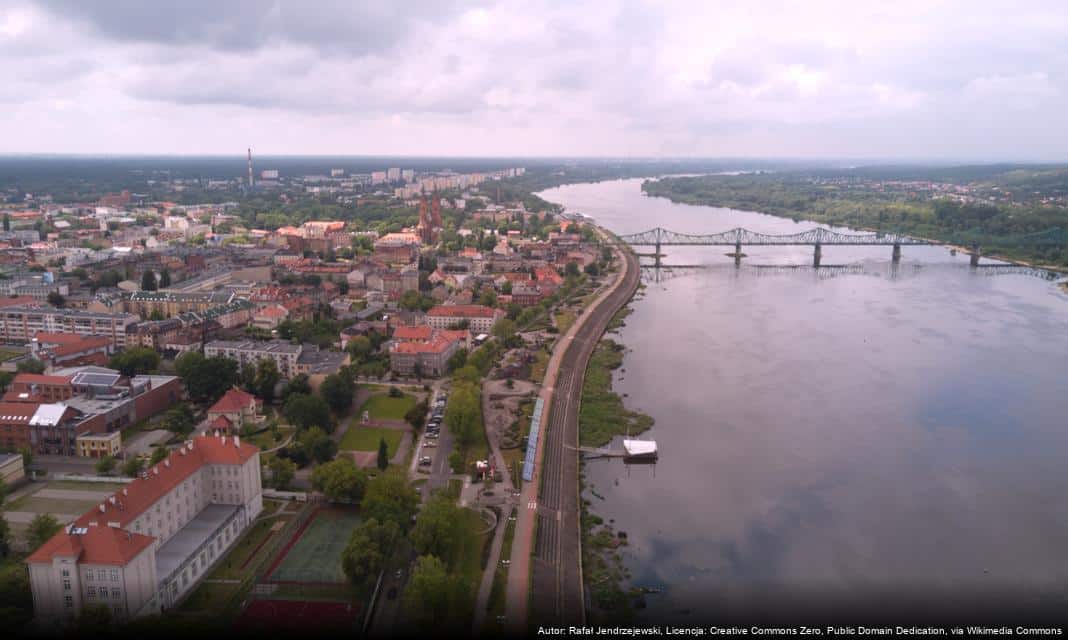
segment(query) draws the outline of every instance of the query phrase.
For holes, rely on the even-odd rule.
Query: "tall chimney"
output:
[[[252,159],[251,148],[248,148],[248,185],[250,189],[253,187],[253,170]]]

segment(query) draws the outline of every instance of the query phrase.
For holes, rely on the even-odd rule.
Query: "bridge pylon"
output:
[[[901,258],[901,247],[900,243],[894,243],[892,251],[892,262],[896,263],[900,262]]]
[[[814,246],[813,267],[820,267],[822,250],[821,249],[821,243],[817,242]]]
[[[981,246],[977,243],[972,244],[972,249],[970,257],[970,267],[978,267],[979,265],[981,254]]]

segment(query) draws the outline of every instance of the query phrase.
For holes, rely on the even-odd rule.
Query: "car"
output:
[[[428,441],[422,445],[426,448],[433,448],[437,447],[437,443],[433,441]]]
[[[436,432],[431,432],[426,435],[427,438],[432,439],[437,439],[440,435]]]
[[[419,465],[422,466],[428,466],[432,464],[432,458],[429,456],[423,456],[419,461]]]
[[[403,577],[403,569],[397,569],[395,573],[395,578],[399,580]]]

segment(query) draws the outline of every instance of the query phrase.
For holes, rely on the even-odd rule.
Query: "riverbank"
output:
[[[1056,212],[1014,208],[1010,210],[986,204],[963,204],[941,199],[905,199],[878,192],[859,190],[822,190],[801,179],[766,175],[734,176],[706,175],[682,177],[665,177],[642,181],[642,194],[679,204],[725,208],[756,212],[798,222],[805,221],[875,233],[890,231],[941,244],[969,253],[971,247],[955,246],[975,228],[985,229],[979,236],[1005,236],[1022,235],[1063,225]],[[986,257],[1033,268],[1068,273],[1068,254],[1063,247],[1051,244],[1023,247],[996,246],[983,248]]]

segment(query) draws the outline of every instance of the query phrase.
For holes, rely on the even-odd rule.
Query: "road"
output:
[[[578,445],[578,413],[585,370],[593,351],[614,314],[630,300],[639,285],[640,271],[637,258],[633,253],[616,248],[616,254],[622,267],[615,280],[560,339],[550,360],[541,395],[549,412],[547,426],[542,432],[538,448],[534,480],[523,487],[508,583],[506,624],[512,633],[526,633],[528,616],[540,624],[581,625],[585,619],[581,562],[580,501]],[[536,544],[534,539],[535,523],[537,531]]]

